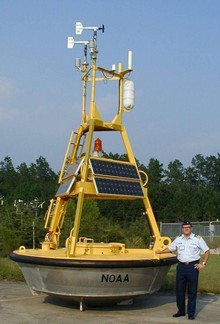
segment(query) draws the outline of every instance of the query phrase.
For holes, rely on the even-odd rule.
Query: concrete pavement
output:
[[[159,293],[153,295],[140,297],[136,298],[133,304],[129,305],[120,305],[97,307],[99,306],[88,306],[86,310],[82,312],[79,309],[79,305],[67,300],[62,300],[44,295],[39,295],[33,296],[30,291],[26,283],[0,281],[0,323],[2,324],[7,322],[11,324],[45,324],[94,323],[120,324],[121,323],[149,323],[147,324],[155,323],[159,324],[164,323],[190,323],[187,316],[175,319],[171,315],[176,312],[175,295]],[[220,319],[220,296],[213,294],[203,294],[198,296],[197,309],[197,316],[193,323],[208,323],[212,324],[219,323]]]

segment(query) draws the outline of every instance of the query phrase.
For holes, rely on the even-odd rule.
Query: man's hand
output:
[[[205,265],[203,264],[197,263],[199,264],[195,264],[194,267],[195,269],[200,270],[205,268]]]

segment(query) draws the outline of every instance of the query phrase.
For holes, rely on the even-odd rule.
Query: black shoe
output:
[[[188,316],[189,321],[190,320],[194,320],[195,318],[195,316]]]
[[[172,316],[176,318],[177,317],[185,316],[186,315],[179,312],[178,312]]]

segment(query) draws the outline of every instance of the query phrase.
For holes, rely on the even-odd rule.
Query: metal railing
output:
[[[193,233],[194,233],[203,237],[204,238],[209,238],[209,239],[213,238],[220,237],[220,221],[216,220],[218,221],[202,222],[192,222],[193,228]],[[183,223],[166,223],[160,222],[160,231],[163,235],[168,236],[173,239],[182,233],[181,228],[181,224]]]

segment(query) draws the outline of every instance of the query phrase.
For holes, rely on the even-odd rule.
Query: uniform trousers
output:
[[[186,310],[185,300],[186,290],[188,293],[188,297],[187,310],[188,316],[195,316],[196,306],[197,291],[198,285],[199,272],[198,270],[194,268],[194,265],[199,262],[198,260],[188,264],[182,263],[179,262],[177,266],[176,277],[176,298],[177,306],[179,313],[184,314],[185,314]]]

